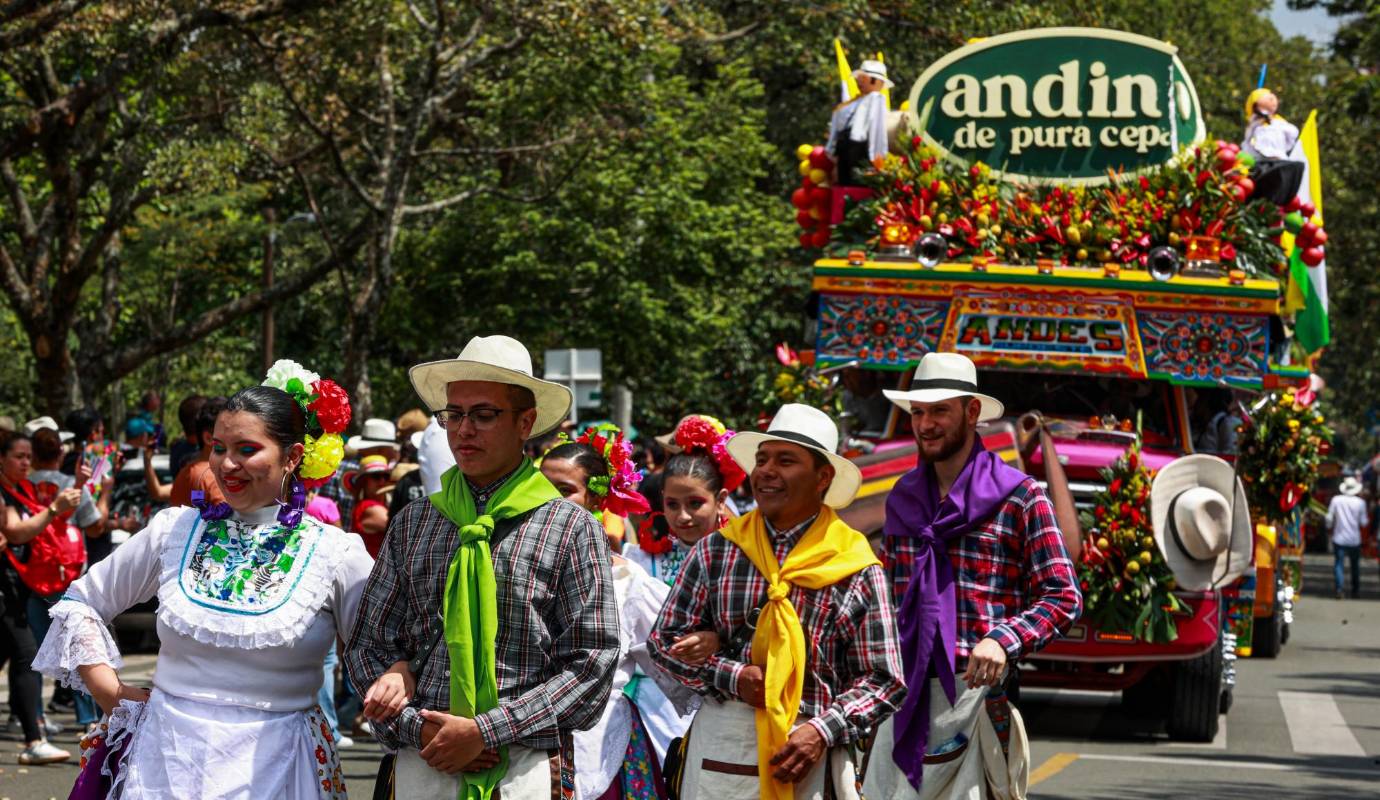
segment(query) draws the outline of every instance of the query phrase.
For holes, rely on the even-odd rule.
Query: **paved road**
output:
[[[22,767],[17,764],[17,755],[23,749],[22,734],[0,731],[0,800],[66,800],[77,774],[76,758],[79,736],[75,731],[75,719],[70,713],[55,718],[69,730],[52,738],[53,742],[75,754],[70,763],[37,767]],[[348,786],[354,798],[370,798],[381,750],[373,741],[361,737],[355,747],[341,750],[341,759]],[[150,686],[156,658],[152,655],[126,656],[126,665],[121,674],[126,682],[137,685]],[[8,703],[8,689],[0,679],[0,700]],[[45,691],[51,693],[51,681],[45,680]]]
[[[1022,705],[1032,745],[1032,798],[1036,800],[1186,798],[1250,798],[1254,800],[1380,797],[1380,570],[1373,561],[1367,565],[1361,600],[1331,600],[1330,555],[1310,554],[1306,570],[1308,595],[1301,602],[1291,640],[1277,660],[1245,659],[1239,662],[1235,703],[1213,744],[1177,745],[1149,723],[1123,715],[1115,695],[1025,690]],[[25,768],[17,767],[18,735],[0,733],[0,800],[37,800],[66,797],[77,770],[74,765]],[[368,798],[379,753],[375,744],[365,740],[342,755],[353,796]],[[152,656],[133,656],[125,677],[132,682],[146,682],[153,669]],[[76,752],[76,736],[66,733],[55,740]]]
[[[1240,659],[1234,706],[1223,720],[1216,742],[1191,746],[1169,742],[1163,732],[1121,712],[1116,696],[1046,691],[1024,691],[1022,705],[1033,750],[1031,797],[1040,800],[1083,798],[1250,798],[1255,799],[1380,797],[1380,569],[1373,561],[1366,565],[1361,600],[1332,600],[1331,554],[1309,554],[1305,569],[1306,583],[1289,642],[1277,659]]]

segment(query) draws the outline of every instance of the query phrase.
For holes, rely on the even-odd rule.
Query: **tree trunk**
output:
[[[40,402],[43,413],[60,421],[65,413],[84,404],[79,380],[67,341],[67,331],[54,331],[50,328],[31,334],[31,349],[35,362],[36,378],[35,395]]]
[[[373,416],[372,393],[369,381],[368,361],[377,327],[377,319],[393,283],[393,252],[402,218],[401,202],[389,213],[379,217],[369,242],[367,278],[359,286],[349,305],[350,311],[344,369],[344,375],[354,411],[353,418],[360,421]]]

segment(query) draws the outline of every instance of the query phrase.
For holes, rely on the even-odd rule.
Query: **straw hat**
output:
[[[745,472],[750,474],[756,465],[756,452],[763,442],[780,441],[808,448],[826,457],[835,470],[835,476],[824,498],[824,503],[835,508],[844,508],[853,501],[862,482],[862,473],[854,463],[836,453],[839,437],[838,429],[834,421],[824,412],[811,406],[800,404],[785,404],[776,414],[765,433],[752,431],[737,433],[726,446],[729,454]]]
[[[1253,537],[1245,492],[1231,465],[1216,456],[1196,454],[1177,459],[1159,471],[1152,484],[1150,495],[1151,515],[1155,540],[1179,586],[1185,589],[1202,591],[1231,582],[1244,573],[1251,564],[1254,550]]]
[[[979,422],[1000,418],[1004,412],[1004,405],[995,398],[978,391],[975,364],[967,357],[957,353],[930,352],[923,357],[908,389],[904,390],[883,390],[883,395],[908,414],[912,411],[911,402],[933,403],[969,395],[980,400],[982,405]]]
[[[386,447],[394,450],[398,449],[396,428],[393,422],[386,419],[376,418],[369,418],[364,421],[360,434],[351,437],[346,444],[347,448],[356,452],[369,449]]]
[[[1360,494],[1363,488],[1361,482],[1354,476],[1348,476],[1342,480],[1338,490],[1344,495],[1349,496],[1355,496]]]
[[[391,471],[388,459],[381,455],[370,455],[361,460],[359,469],[347,471],[342,476],[342,484],[348,493],[353,494],[356,490],[359,479],[364,476],[374,474],[381,474],[388,475]]]
[[[447,403],[447,385],[457,381],[486,381],[520,386],[531,390],[536,400],[536,418],[531,435],[536,438],[557,427],[568,415],[573,402],[573,393],[564,385],[535,378],[530,354],[524,345],[511,337],[496,335],[472,338],[459,355],[454,359],[429,362],[412,367],[409,372],[412,384],[427,407],[434,411],[444,409]]]
[[[409,440],[411,436],[424,430],[430,422],[430,415],[420,409],[414,408],[408,410],[398,417],[395,425],[399,441]]]

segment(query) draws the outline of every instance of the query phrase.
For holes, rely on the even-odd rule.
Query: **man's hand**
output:
[[[426,743],[420,752],[421,757],[434,769],[452,775],[456,774],[468,767],[486,748],[477,724],[474,720],[431,710],[422,710],[421,714],[423,718],[422,740]],[[428,723],[439,726],[434,734],[428,737]]]
[[[984,638],[974,648],[969,655],[967,669],[963,677],[968,687],[973,688],[981,686],[997,686],[1003,678],[1007,661],[1007,655],[1004,649],[994,638]]]
[[[791,733],[785,745],[772,756],[770,763],[774,768],[773,777],[778,781],[785,783],[799,783],[821,759],[826,749],[823,737],[813,725],[803,724]]]
[[[765,687],[763,671],[760,667],[753,665],[747,665],[739,674],[736,683],[739,696],[742,701],[756,708],[765,708]]]
[[[707,662],[719,649],[719,638],[715,632],[706,630],[693,632],[682,637],[675,642],[669,650],[670,655],[689,665],[699,666]]]
[[[499,755],[497,750],[493,749],[484,749],[463,771],[467,773],[474,773],[481,772],[496,766],[499,762]]]

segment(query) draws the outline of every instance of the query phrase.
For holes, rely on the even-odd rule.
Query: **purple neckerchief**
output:
[[[898,481],[887,498],[884,532],[887,537],[912,537],[924,545],[917,551],[909,582],[897,612],[905,677],[908,693],[895,718],[893,759],[916,789],[920,787],[929,731],[929,679],[937,676],[951,703],[957,700],[954,663],[957,632],[957,612],[953,568],[946,549],[949,542],[969,532],[991,517],[1027,477],[984,448],[979,438],[974,445],[966,463],[942,502],[938,495],[938,481],[930,464],[922,462]]]
[[[224,520],[234,515],[234,509],[227,503],[212,503],[207,499],[204,490],[195,490],[191,492],[191,504],[199,510],[201,519],[208,521]]]

